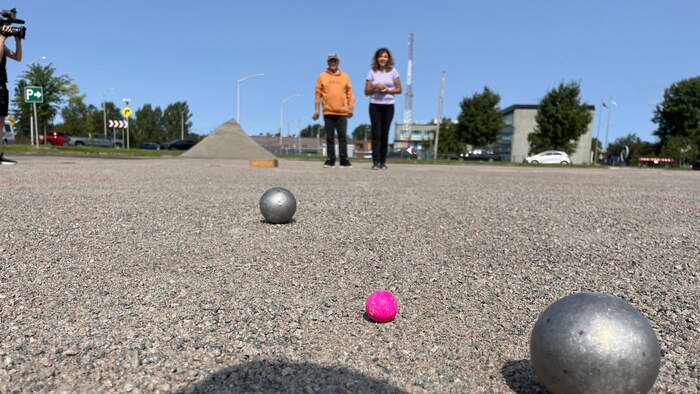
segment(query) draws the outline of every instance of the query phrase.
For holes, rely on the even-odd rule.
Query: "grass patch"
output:
[[[185,151],[170,150],[123,149],[88,146],[62,146],[40,145],[38,149],[35,146],[27,144],[5,144],[3,149],[6,153],[11,154],[55,155],[76,156],[122,157],[147,157],[178,156]]]

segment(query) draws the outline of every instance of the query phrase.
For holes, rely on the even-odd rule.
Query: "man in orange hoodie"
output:
[[[334,135],[337,130],[338,138],[340,162],[340,168],[352,168],[347,153],[347,119],[353,116],[355,100],[351,82],[348,75],[339,69],[339,56],[335,53],[330,53],[327,58],[328,68],[319,74],[315,89],[315,111],[312,117],[314,121],[319,118],[321,101],[323,101],[323,110],[324,124],[327,140],[327,159],[324,164],[324,168],[335,167],[335,152]]]

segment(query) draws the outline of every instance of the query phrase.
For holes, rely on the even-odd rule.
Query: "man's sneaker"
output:
[[[17,162],[6,158],[5,158],[3,153],[0,153],[0,165],[15,165],[16,163]]]
[[[388,169],[386,165],[384,164],[386,163],[380,163],[379,166],[379,168],[383,170],[387,170]]]
[[[326,168],[334,168],[335,164],[333,161],[327,160],[326,160],[323,167]]]
[[[352,166],[349,161],[343,161],[345,162],[341,162],[340,165],[341,168],[352,168]]]
[[[372,168],[372,170],[379,170],[380,168],[380,166],[378,162],[374,162]]]

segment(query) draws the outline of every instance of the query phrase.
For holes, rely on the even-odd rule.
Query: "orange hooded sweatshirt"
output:
[[[323,102],[323,115],[336,115],[347,116],[354,112],[355,99],[350,79],[348,75],[338,68],[337,74],[327,70],[320,73],[316,83],[315,94],[315,104],[320,104],[321,98]]]

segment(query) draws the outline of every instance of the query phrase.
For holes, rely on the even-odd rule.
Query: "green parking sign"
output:
[[[24,90],[24,101],[27,103],[43,103],[43,88],[35,86],[27,86]]]

